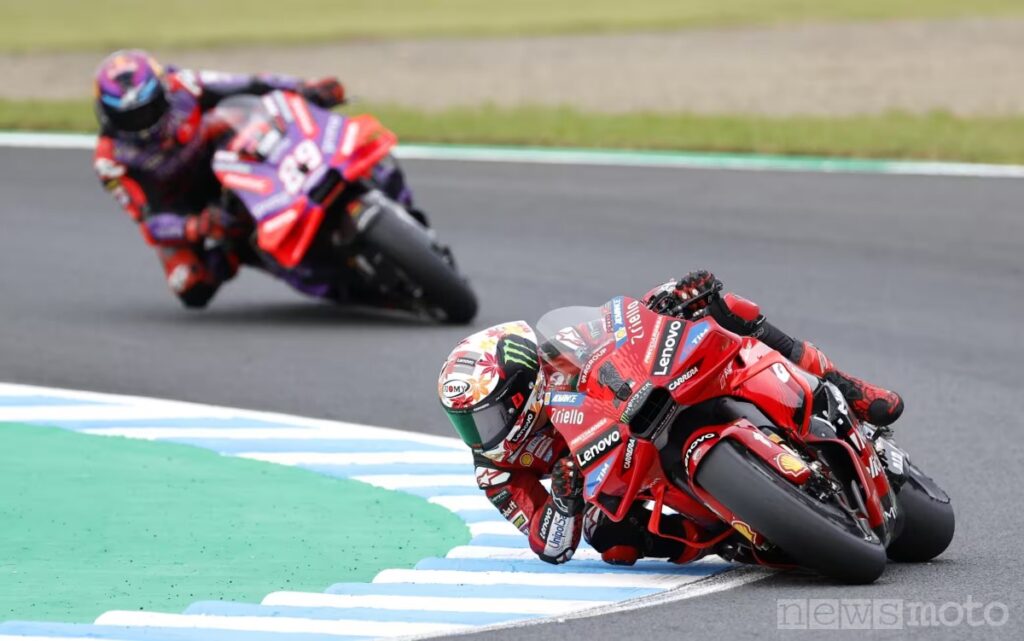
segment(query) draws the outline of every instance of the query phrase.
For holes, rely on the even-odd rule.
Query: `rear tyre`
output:
[[[426,232],[413,218],[403,219],[404,212],[396,212],[392,206],[384,206],[362,233],[362,241],[378,251],[403,272],[406,277],[422,289],[422,297],[427,307],[442,311],[445,323],[466,324],[475,317],[478,305],[475,295],[466,280],[436,247]]]
[[[898,504],[903,514],[903,526],[899,535],[890,544],[886,552],[891,560],[902,562],[924,562],[936,557],[946,550],[953,538],[955,529],[955,518],[950,499],[933,480],[928,477],[915,466],[908,464],[908,478],[896,495]]]
[[[779,476],[772,468],[737,444],[726,440],[714,446],[705,456],[696,473],[696,482],[746,524],[764,536],[798,564],[847,583],[864,584],[874,582],[884,571],[886,563],[885,549],[877,539],[868,541],[868,536],[848,514],[837,506],[820,502]]]

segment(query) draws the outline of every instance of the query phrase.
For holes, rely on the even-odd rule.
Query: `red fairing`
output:
[[[266,218],[260,222],[258,229],[258,242],[260,247],[275,257],[278,263],[287,268],[296,267],[305,255],[316,234],[325,215],[324,208],[317,204],[310,205],[306,196],[300,196],[289,208],[271,217]]]
[[[740,359],[749,364],[744,370],[737,370],[732,381],[732,386],[738,395],[751,401],[780,426],[802,433],[810,417],[811,405],[809,401],[811,394],[809,385],[790,363],[773,350],[753,339],[746,339],[744,348],[740,350]]]
[[[785,480],[799,486],[815,476],[810,463],[819,457],[806,444],[815,438],[810,431],[813,380],[776,351],[752,337],[742,337],[723,328],[714,317],[706,316],[691,321],[659,315],[630,298],[618,297],[593,312],[600,315],[606,333],[597,335],[595,346],[565,352],[581,367],[564,369],[566,377],[578,376],[578,392],[570,389],[551,391],[546,398],[551,424],[565,440],[584,477],[582,494],[588,504],[602,511],[613,521],[621,521],[637,501],[654,501],[653,515],[648,527],[653,533],[685,543],[689,552],[681,558],[695,558],[725,537],[741,535],[757,545],[764,539],[701,488],[694,480],[707,452],[727,438],[755,456]],[[664,449],[675,444],[673,427],[681,410],[724,397],[751,402],[769,419],[775,429],[764,432],[753,421],[740,418],[724,424],[696,427],[678,446],[683,480],[662,469]],[[891,492],[870,443],[857,450],[833,435],[849,455],[860,484],[865,487],[865,516],[873,527],[890,527],[882,511],[883,497]],[[661,530],[661,508],[670,507],[699,526],[681,537]],[[728,309],[746,322],[756,321],[761,314],[754,303],[727,293]],[[565,345],[556,324],[546,329],[546,339]],[[732,527],[713,536],[723,522]]]
[[[343,175],[346,180],[350,181],[369,176],[374,166],[387,155],[397,142],[397,136],[385,127],[375,118],[369,115],[359,115],[348,120],[335,161],[339,162],[347,160]]]

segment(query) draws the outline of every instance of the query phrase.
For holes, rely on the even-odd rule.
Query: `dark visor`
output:
[[[449,413],[449,418],[465,443],[472,447],[487,450],[492,448],[502,441],[510,432],[513,421],[514,413],[509,413],[505,404],[499,402],[485,408],[462,414]]]
[[[498,445],[510,432],[516,420],[525,406],[530,394],[529,383],[534,379],[523,371],[516,372],[505,386],[504,393],[499,394],[500,398],[491,404],[465,413],[447,412],[450,420],[464,442],[471,447],[488,450]],[[517,406],[513,401],[519,401]]]
[[[169,106],[161,91],[153,100],[136,108],[125,111],[119,111],[112,109],[107,110],[108,116],[115,127],[119,130],[127,132],[138,132],[149,129],[156,125],[167,110]]]

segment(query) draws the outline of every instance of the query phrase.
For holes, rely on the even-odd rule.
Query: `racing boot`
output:
[[[684,564],[704,556],[706,551],[688,546],[679,541],[651,533],[647,528],[652,512],[638,503],[632,507],[625,518],[618,522],[612,521],[604,512],[592,505],[587,507],[584,519],[584,539],[599,552],[604,562],[614,565],[631,566],[641,558],[665,558],[674,563]],[[698,538],[696,526],[680,515],[663,515],[660,526],[667,532],[675,536],[693,539]]]
[[[789,359],[805,370],[835,385],[847,400],[853,413],[858,419],[879,427],[889,426],[899,418],[904,408],[903,400],[897,393],[872,384],[838,370],[828,358],[809,341],[796,342],[790,354]]]

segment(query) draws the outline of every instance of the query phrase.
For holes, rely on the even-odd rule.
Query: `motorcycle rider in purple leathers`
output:
[[[95,109],[101,128],[93,163],[102,184],[138,224],[145,241],[157,249],[169,286],[187,308],[205,307],[222,283],[233,277],[244,258],[231,248],[230,238],[247,233],[246,223],[218,206],[221,188],[209,165],[218,131],[203,121],[203,115],[225,98],[240,94],[262,95],[274,90],[295,91],[315,105],[328,109],[345,102],[343,85],[334,77],[311,81],[280,75],[246,75],[163,67],[149,54],[140,50],[121,50],[106,57],[95,74]],[[373,178],[384,192],[426,223],[422,213],[412,208],[411,194],[395,161],[389,158],[377,166]],[[326,292],[329,297],[344,299],[346,292]]]

